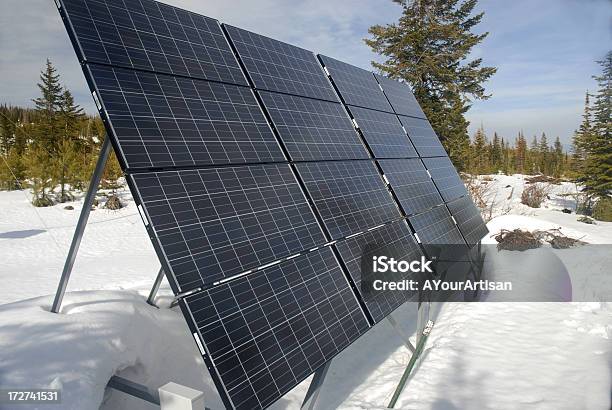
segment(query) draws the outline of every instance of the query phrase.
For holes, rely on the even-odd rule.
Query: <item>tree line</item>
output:
[[[4,105],[0,105],[0,154],[3,162],[0,166],[0,188],[8,190],[30,188],[33,195],[32,203],[36,206],[50,206],[57,202],[65,202],[74,199],[74,192],[86,189],[95,165],[105,134],[104,125],[98,116],[86,115],[76,103],[70,90],[61,85],[60,77],[52,63],[48,59],[37,84],[41,94],[33,100],[34,108],[27,108]],[[114,190],[122,172],[114,155],[106,164],[102,186]]]

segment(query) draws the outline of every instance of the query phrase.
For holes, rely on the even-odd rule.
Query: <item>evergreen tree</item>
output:
[[[375,68],[392,78],[403,80],[410,84],[417,99],[455,164],[460,169],[465,168],[468,157],[469,139],[467,128],[469,124],[463,115],[470,107],[470,98],[481,99],[488,98],[483,85],[497,70],[492,67],[482,67],[482,59],[469,60],[471,49],[485,39],[489,33],[475,34],[471,32],[482,19],[484,13],[472,14],[478,0],[421,0],[417,1],[403,0],[392,0],[403,7],[402,14],[398,22],[394,24],[371,26],[369,32],[373,37],[365,40],[372,49],[386,58],[383,63],[373,62]]]
[[[553,153],[553,176],[557,178],[561,177],[564,173],[565,169],[565,156],[563,151],[563,147],[558,136],[557,136],[554,142]]]
[[[59,75],[49,59],[47,59],[45,68],[41,73],[40,78],[40,82],[37,84],[41,93],[41,96],[33,100],[36,109],[39,115],[37,138],[36,143],[41,144],[42,148],[49,150],[52,155],[57,145],[56,137],[59,133],[59,125],[57,113],[61,110],[63,89],[60,84]]]
[[[83,111],[79,106],[74,103],[74,99],[69,90],[65,89],[61,96],[58,115],[58,120],[62,128],[62,133],[59,137],[56,149],[56,155],[54,159],[54,177],[56,183],[60,185],[60,189],[59,202],[65,202],[72,199],[72,195],[66,191],[66,185],[69,181],[73,186],[79,178],[79,159],[82,149],[82,144],[79,140],[80,126],[80,122],[83,116]]]
[[[502,169],[502,164],[503,140],[500,140],[499,136],[498,136],[497,132],[494,132],[494,136],[492,140],[491,164],[492,169],[495,173]]]
[[[574,134],[572,144],[572,171],[573,175],[578,182],[585,182],[586,174],[587,155],[590,149],[593,131],[590,98],[588,90],[586,93],[584,110],[580,127]]]
[[[588,142],[588,150],[586,167],[585,183],[587,190],[597,197],[609,196],[612,190],[612,51],[609,51],[604,60],[598,61],[602,68],[602,74],[598,76],[593,77],[598,84],[598,88],[593,106],[593,127],[590,142]]]
[[[514,170],[520,174],[524,174],[527,170],[527,160],[528,162],[527,153],[527,145],[526,140],[522,131],[521,131],[516,141],[515,148],[516,152],[515,157],[515,163]]]
[[[484,130],[482,126],[475,132],[474,141],[472,147],[472,173],[479,174],[483,174],[488,172],[488,164],[486,152],[486,148],[488,144],[486,135]]]
[[[545,133],[542,133],[538,146],[538,155],[536,159],[538,165],[537,167],[537,171],[546,175],[550,175],[549,150],[548,141]]]

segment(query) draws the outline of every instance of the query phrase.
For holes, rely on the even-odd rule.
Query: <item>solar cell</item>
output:
[[[350,110],[356,121],[373,153],[376,158],[397,158],[418,157],[416,152],[395,114],[355,107],[350,107]]]
[[[319,57],[330,74],[337,88],[346,104],[389,112],[394,112],[373,75],[371,72],[349,64],[320,54]]]
[[[245,87],[106,66],[90,65],[89,71],[106,114],[112,126],[117,143],[121,150],[123,163],[127,169],[191,166],[196,165],[285,161],[284,156],[251,90]]]
[[[378,161],[392,189],[399,201],[406,215],[413,215],[443,203],[442,199],[420,159],[390,159]]]
[[[193,320],[206,350],[205,360],[209,357],[222,384],[218,391],[226,391],[230,401],[226,406],[238,409],[266,408],[273,403],[368,330],[369,325],[331,249],[323,248],[318,250],[220,285],[185,299],[184,306]]]
[[[426,117],[413,94],[410,88],[407,84],[397,81],[381,75],[375,74],[376,79],[382,87],[384,92],[395,112],[398,114],[417,117],[425,119]]]
[[[443,199],[447,202],[467,194],[464,184],[452,163],[448,157],[441,157],[437,158],[423,158],[424,163],[439,191]]]
[[[445,206],[439,206],[408,218],[422,243],[426,245],[432,244],[439,245],[466,245],[460,233],[452,219],[450,214]]]
[[[475,245],[489,232],[483,220],[479,210],[476,207],[470,198],[466,196],[450,202],[447,205],[451,213],[457,222],[460,231],[463,235],[467,243],[471,246]]]
[[[400,114],[399,118],[407,132],[420,157],[448,156],[435,132],[427,120],[402,116]]]
[[[237,52],[256,88],[270,91],[274,91],[326,100],[338,102],[338,98],[315,56],[311,51],[276,40],[229,25],[224,26]]]
[[[373,291],[371,282],[376,279],[386,278],[398,281],[406,279],[414,279],[415,275],[408,273],[402,273],[395,275],[388,273],[383,275],[372,273],[372,256],[384,256],[406,261],[418,260],[422,254],[418,245],[414,240],[413,236],[405,221],[399,221],[348,239],[339,241],[335,244],[340,256],[366,304],[367,309],[376,323],[382,320],[403,303],[416,296],[415,294],[407,291]]]
[[[263,91],[258,92],[292,160],[296,161],[342,159],[352,159],[369,158],[368,152],[359,137],[348,115],[340,103],[319,100]]]
[[[289,166],[284,164],[245,166],[132,174],[131,179],[149,220],[154,236],[153,240],[158,243],[170,269],[182,291],[187,291],[244,272],[324,243],[325,238]]]
[[[331,162],[300,163],[296,165],[297,169],[316,208],[321,216],[326,227],[333,239],[344,237],[393,220],[399,219],[401,215],[376,168],[371,161],[335,161]]]
[[[202,79],[221,81],[235,84],[248,85],[236,59],[217,21],[213,19],[151,0],[110,1],[92,0],[61,0],[61,9],[67,18],[66,27],[79,44],[74,46],[81,61],[147,70]]]

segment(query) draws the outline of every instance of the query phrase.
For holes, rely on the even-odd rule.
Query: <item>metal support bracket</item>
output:
[[[164,276],[164,272],[163,268],[160,268],[154,283],[147,299],[147,303],[152,306],[157,307],[157,306],[154,302],[155,299],[159,290],[160,286]]]
[[[414,354],[416,350],[414,346],[410,341],[408,336],[404,334],[402,330],[400,329],[398,324],[391,314],[390,313],[387,317],[388,321],[401,338],[404,342],[405,346]],[[417,328],[417,332],[418,334],[418,330]]]
[[[314,410],[317,401],[319,397],[322,386],[329,369],[332,361],[330,360],[318,369],[314,374],[314,376],[309,386],[309,388],[306,394],[303,402],[301,406],[301,410]]]
[[[99,184],[102,177],[106,162],[111,150],[110,138],[106,136],[103,143],[93,175],[88,188],[79,218],[65,263],[52,307],[51,312],[56,313],[60,312],[62,302],[68,283],[82,238],[85,227],[87,223]]]
[[[107,387],[120,391],[132,396],[139,398],[148,402],[159,406],[160,402],[159,395],[155,392],[150,391],[147,387],[138,383],[129,380],[119,376],[112,376],[108,383]]]

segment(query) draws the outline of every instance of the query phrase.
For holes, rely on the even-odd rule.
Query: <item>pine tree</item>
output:
[[[486,148],[488,144],[487,138],[484,130],[482,126],[475,132],[474,141],[472,145],[472,158],[471,162],[472,166],[472,173],[479,174],[483,174],[488,172],[488,163],[486,153]]]
[[[72,195],[66,191],[66,184],[70,182],[72,186],[79,179],[78,167],[78,163],[82,148],[82,143],[78,140],[80,131],[80,122],[84,114],[82,109],[74,103],[74,99],[69,90],[65,89],[62,94],[60,101],[58,116],[58,120],[62,128],[62,132],[58,139],[54,161],[54,177],[56,183],[60,185],[60,189],[59,202],[65,202],[72,199]]]
[[[469,60],[471,49],[485,39],[489,33],[475,34],[471,32],[482,19],[483,13],[471,15],[478,0],[421,0],[417,1],[401,0],[392,0],[403,7],[402,15],[397,23],[393,24],[371,26],[369,32],[373,37],[365,40],[372,49],[386,58],[383,63],[373,62],[374,67],[390,77],[405,81],[411,85],[417,99],[455,164],[460,169],[464,169],[468,158],[469,139],[467,128],[469,124],[464,115],[470,107],[470,99],[488,99],[483,85],[497,70],[492,67],[482,67],[482,59]]]
[[[538,144],[538,156],[536,159],[538,165],[536,171],[546,175],[550,175],[549,152],[549,147],[547,138],[545,133],[543,133]]]
[[[501,141],[496,131],[494,132],[494,136],[492,140],[491,164],[493,172],[497,172],[502,169],[503,144],[503,138]]]
[[[605,197],[609,196],[612,190],[612,51],[609,51],[604,60],[598,61],[602,68],[602,74],[594,77],[598,85],[598,90],[595,96],[595,101],[593,105],[593,119],[592,136],[587,148],[588,152],[587,157],[585,181],[586,189],[594,195],[598,197]]]
[[[590,96],[589,92],[587,90],[585,97],[585,103],[584,110],[580,127],[574,134],[572,142],[572,172],[577,182],[584,182],[586,175],[587,154],[589,153],[593,132]]]
[[[527,145],[526,140],[522,131],[521,131],[516,141],[516,144],[515,164],[514,168],[516,172],[522,174],[526,173],[527,169],[527,160],[528,162],[527,153]]]
[[[33,100],[36,109],[39,115],[37,139],[36,143],[41,144],[43,149],[51,150],[50,154],[52,154],[57,145],[56,137],[59,132],[58,112],[61,108],[63,91],[60,84],[59,75],[49,59],[47,59],[45,68],[41,73],[40,78],[40,82],[37,84],[41,93],[41,96]]]
[[[553,175],[554,177],[558,178],[564,175],[565,169],[565,156],[563,151],[563,147],[558,136],[557,136],[554,142],[553,153],[553,165],[552,163]]]

